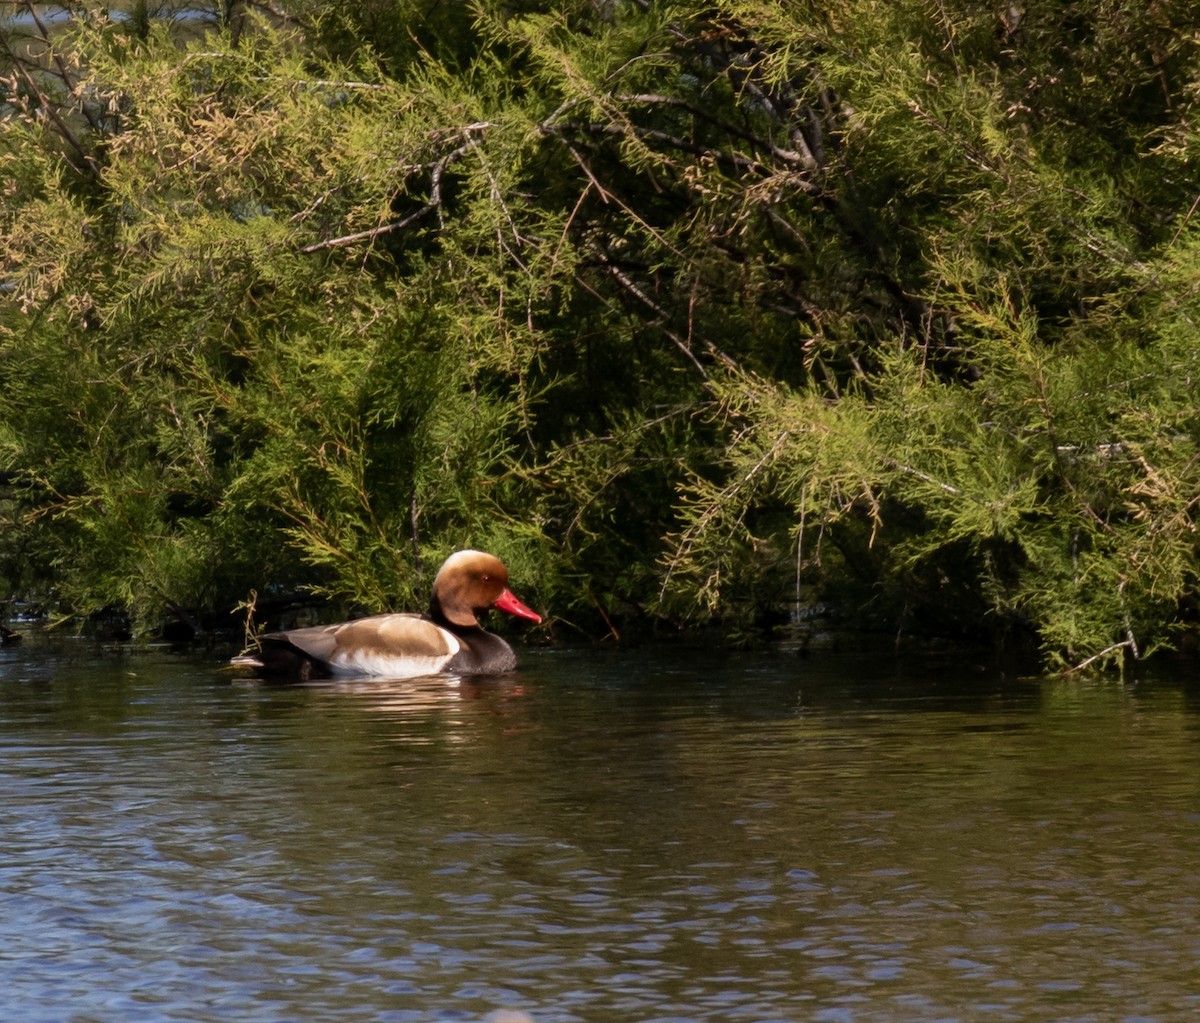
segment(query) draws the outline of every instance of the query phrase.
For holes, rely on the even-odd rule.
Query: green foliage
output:
[[[8,80],[0,113],[0,561],[15,591],[53,590],[69,610],[121,605],[143,618],[232,608],[249,593],[302,589],[375,608],[414,602],[445,552],[464,545],[492,548],[561,619],[620,632],[636,617],[742,624],[818,591],[868,625],[1038,639],[1049,661],[1066,667],[1146,655],[1191,618],[1195,596],[1196,394],[1195,118],[1200,77],[1192,4],[1075,0],[1049,11],[918,0],[844,0],[824,5],[725,0],[714,4],[480,1],[463,4],[214,5],[212,23],[173,27],[152,4],[112,21],[93,3],[54,31],[0,29]]]

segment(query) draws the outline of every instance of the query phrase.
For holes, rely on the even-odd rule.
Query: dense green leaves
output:
[[[142,617],[229,610],[248,595],[308,590],[375,608],[414,601],[445,551],[464,544],[495,549],[563,620],[621,632],[631,617],[742,623],[820,592],[861,625],[996,637],[1033,635],[1059,664],[1113,663],[1168,642],[1195,602],[1197,181],[1192,169],[1200,65],[1191,4],[1078,0],[1047,11],[951,2],[844,0],[832,4],[596,2],[330,5],[299,0],[292,5],[220,4],[211,21],[169,25],[146,4],[127,20],[85,3],[45,33],[31,16],[2,29],[6,105],[0,108],[0,501],[2,562],[14,592],[56,592],[66,610],[121,605]]]

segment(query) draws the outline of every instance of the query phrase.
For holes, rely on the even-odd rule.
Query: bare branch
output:
[[[730,122],[713,116],[710,112],[687,101],[679,98],[655,94],[616,94],[614,98],[623,102],[666,106],[681,109],[717,127],[731,135],[740,138],[769,153],[777,159],[790,163],[798,163],[807,168],[815,168],[816,164],[806,145],[804,150],[788,150],[777,146],[769,140],[753,134]]]
[[[283,10],[275,5],[264,0],[246,0],[248,6],[257,8],[283,24],[299,25],[303,28],[311,28],[310,24],[298,17]]]
[[[431,212],[437,207],[430,202],[401,220],[366,230],[311,244],[300,248],[299,253],[304,254],[309,254],[326,249],[334,248],[377,237],[406,227],[421,217]]]
[[[610,136],[634,136],[644,141],[656,142],[673,149],[712,159],[716,162],[730,166],[739,171],[747,171],[766,177],[772,173],[772,169],[760,161],[740,153],[730,152],[691,142],[660,130],[613,123],[587,122],[564,122],[560,125],[551,126],[543,124],[540,129],[546,134],[555,135],[571,129],[591,135]],[[802,183],[802,188],[810,187]]]
[[[39,108],[55,126],[59,134],[79,157],[80,165],[72,164],[76,170],[94,177],[99,172],[96,163],[64,121],[55,104],[38,85],[31,74],[24,58],[14,52],[5,33],[0,33],[0,47],[14,69],[38,101]]]
[[[660,306],[626,274],[612,263],[606,261],[603,266],[619,283],[657,316],[659,321],[656,325],[674,343],[693,365],[702,378],[707,382],[709,375],[691,348],[680,336],[665,325],[668,318],[667,312]]]
[[[37,9],[36,5],[29,0],[25,0],[24,6],[31,17],[41,36],[58,70],[59,76],[69,93],[74,93],[75,85],[59,52],[53,45],[50,34]],[[81,102],[79,107],[90,126],[95,131],[99,131],[99,125],[86,105]]]
[[[310,254],[322,250],[345,246],[361,241],[372,239],[407,227],[425,215],[438,209],[442,202],[442,178],[448,166],[469,151],[470,141],[445,155],[430,166],[430,192],[428,202],[418,209],[400,220],[381,225],[373,228],[306,245],[299,249],[300,254]],[[478,125],[473,125],[464,129],[465,132]]]
[[[1063,670],[1059,674],[1064,677],[1081,672],[1093,664],[1121,650],[1129,649],[1136,655],[1136,646],[1130,637],[1104,649],[1076,664]]]

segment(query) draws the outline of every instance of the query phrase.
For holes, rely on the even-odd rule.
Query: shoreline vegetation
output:
[[[1190,642],[1196,626],[1200,319],[1200,42],[1190,1],[1074,0],[1056,6],[916,0],[722,0],[704,5],[638,0],[163,3],[0,3],[0,597],[65,616],[123,615],[134,632],[276,622],[294,600],[373,610],[422,607],[433,569],[459,546],[494,550],[549,620],[545,638],[605,640],[716,630],[736,642],[835,608],[839,627],[903,637],[945,637],[1037,653],[1050,671],[1105,671]]]

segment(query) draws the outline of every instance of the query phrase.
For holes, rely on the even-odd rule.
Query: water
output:
[[[861,1023],[946,1020],[1162,1021],[1192,1019],[1200,1009],[1200,873],[1200,706],[1195,685],[1167,677],[1135,684],[1007,680],[962,664],[904,669],[859,658],[530,651],[509,680],[271,688],[232,682],[215,657],[51,652],[31,646],[0,651],[0,975],[6,1018],[33,1023],[197,1021],[474,1021],[501,1007],[524,1011],[536,1022]]]

